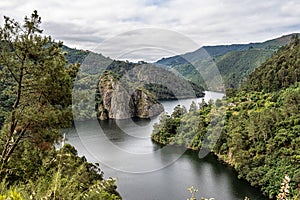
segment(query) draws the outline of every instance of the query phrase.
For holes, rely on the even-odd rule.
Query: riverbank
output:
[[[196,150],[200,149],[203,143],[215,152],[221,160],[230,165],[238,172],[240,178],[244,178],[253,186],[259,188],[271,199],[276,197],[280,190],[281,184],[286,174],[291,178],[290,191],[291,197],[299,197],[300,193],[299,182],[300,184],[299,151],[298,145],[299,135],[299,114],[297,110],[299,106],[298,102],[290,99],[299,99],[299,86],[296,85],[281,91],[268,93],[262,92],[256,92],[242,93],[237,96],[226,99],[227,103],[220,101],[216,102],[219,107],[224,107],[225,115],[221,120],[215,120],[220,118],[218,113],[214,112],[212,105],[203,104],[198,109],[195,105],[187,112],[181,107],[177,107],[171,115],[164,115],[161,119],[159,123],[154,126],[152,137],[153,140],[162,144],[166,144],[184,146]]]
[[[203,158],[201,154],[201,159],[208,160],[206,159],[210,159],[211,161],[211,156],[214,156],[218,162],[218,164],[220,164],[229,169],[232,170],[241,181],[245,182],[254,189],[256,190],[256,189],[262,192],[262,194],[266,199],[273,199],[271,198],[272,197],[268,198],[265,193],[263,193],[259,187],[253,187],[249,181],[248,181],[242,177],[240,177],[240,175],[234,166],[235,164],[231,157],[230,156],[228,157],[225,156],[209,150],[209,149],[203,151],[207,152],[209,151]],[[200,149],[185,147],[187,152],[190,154],[192,154],[200,159],[199,157],[200,157],[199,153]],[[166,145],[161,143],[160,143],[152,139],[153,142],[161,148],[162,148]],[[172,146],[176,147],[181,148],[183,147],[175,144]],[[171,145],[173,144],[169,144],[167,145]]]

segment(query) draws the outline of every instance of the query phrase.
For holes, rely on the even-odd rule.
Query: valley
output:
[[[1,68],[0,97],[0,124],[1,128],[0,143],[0,174],[1,180],[0,199],[138,199],[187,199],[192,195],[191,200],[195,200],[194,193],[189,194],[187,190],[192,185],[199,189],[201,195],[209,198],[237,200],[250,198],[252,200],[258,199],[297,200],[300,196],[300,83],[300,42],[297,33],[287,35],[260,43],[204,46],[195,51],[160,59],[156,63],[122,61],[88,50],[80,50],[66,46],[48,36],[42,34],[40,17],[35,10],[30,17],[25,17],[23,22],[18,22],[8,17],[4,17],[4,26],[0,26],[0,64]]]

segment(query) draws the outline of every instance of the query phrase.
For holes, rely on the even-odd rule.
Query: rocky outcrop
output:
[[[155,95],[158,99],[163,100],[183,99],[200,97],[204,96],[203,88],[196,85],[196,84],[189,81],[181,76],[175,71],[170,71],[160,67],[158,67],[152,64],[143,64],[132,69],[130,74],[132,79],[133,75],[140,82],[144,83],[145,88]]]
[[[98,104],[98,117],[100,120],[111,119],[125,119],[133,117],[145,118],[149,118],[159,114],[164,111],[163,107],[149,91],[142,87],[133,86],[129,83],[125,81],[120,80],[117,75],[111,72],[107,71],[100,78],[98,86],[100,98],[100,102]]]

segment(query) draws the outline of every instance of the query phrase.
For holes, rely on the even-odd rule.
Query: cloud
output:
[[[65,1],[57,0],[49,1],[29,0],[25,1],[17,0],[2,0],[0,3],[0,9],[2,14],[21,20],[25,15],[29,15],[36,8],[42,17],[45,33],[50,34],[57,40],[63,40],[67,45],[74,46],[78,48],[89,49],[95,48],[100,43],[104,40],[119,34],[136,29],[147,28],[160,28],[179,32],[194,40],[200,45],[210,45],[253,42],[262,41],[293,32],[300,32],[300,1],[296,0],[288,0],[284,1],[280,0],[265,1],[257,0],[229,0],[225,1],[221,0],[200,1],[196,0],[112,0],[108,1],[100,0],[89,0],[83,1],[79,0]]]
[[[142,29],[138,29],[133,31],[125,32],[114,37],[104,41],[99,44],[95,50],[96,52],[100,52],[104,55],[110,57],[124,60],[128,59],[138,61],[142,60],[151,61],[155,61],[163,57],[175,55],[184,53],[188,51],[195,50],[199,48],[198,44],[189,38],[177,32],[163,29],[151,28],[144,28]]]

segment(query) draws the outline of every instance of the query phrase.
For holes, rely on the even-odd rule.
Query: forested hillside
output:
[[[299,60],[299,54],[300,46],[298,37],[294,37],[290,44],[282,48],[252,74],[246,84],[242,86],[238,93],[219,101],[214,104],[202,102],[200,105],[192,104],[188,112],[180,106],[176,107],[172,115],[163,115],[160,120],[160,123],[155,125],[152,138],[155,141],[162,144],[167,144],[182,145],[198,151],[201,147],[206,148],[210,148],[220,159],[234,167],[238,172],[240,177],[245,179],[250,182],[252,186],[259,187],[269,198],[274,198],[279,192],[282,180],[285,175],[291,176],[290,185],[290,199],[296,199],[300,197],[300,111],[300,87],[298,70],[300,69]],[[224,116],[217,116],[223,113],[216,111],[225,109]],[[267,75],[273,68],[273,72],[272,78]],[[216,138],[219,138],[215,146],[214,143]],[[280,80],[275,78],[280,76]],[[220,137],[217,135],[221,131]],[[274,81],[278,81],[275,85]],[[217,121],[214,119],[222,119]]]
[[[244,84],[243,89],[247,91],[259,91],[263,90],[267,92],[275,91],[289,87],[291,85],[296,83],[300,81],[300,57],[299,40],[296,35],[289,46],[285,46],[279,49],[278,53],[269,59],[260,67],[255,70],[250,76],[246,83]]]
[[[236,88],[247,79],[252,72],[269,58],[282,46],[287,45],[295,34],[288,35],[261,43],[240,44],[213,46],[205,46],[193,52],[168,58],[164,58],[158,61],[157,64],[166,68],[173,69],[177,71],[189,80],[210,90],[218,90],[218,87],[215,85],[216,75],[212,69],[216,66],[219,70],[220,74],[222,77],[226,88]]]

